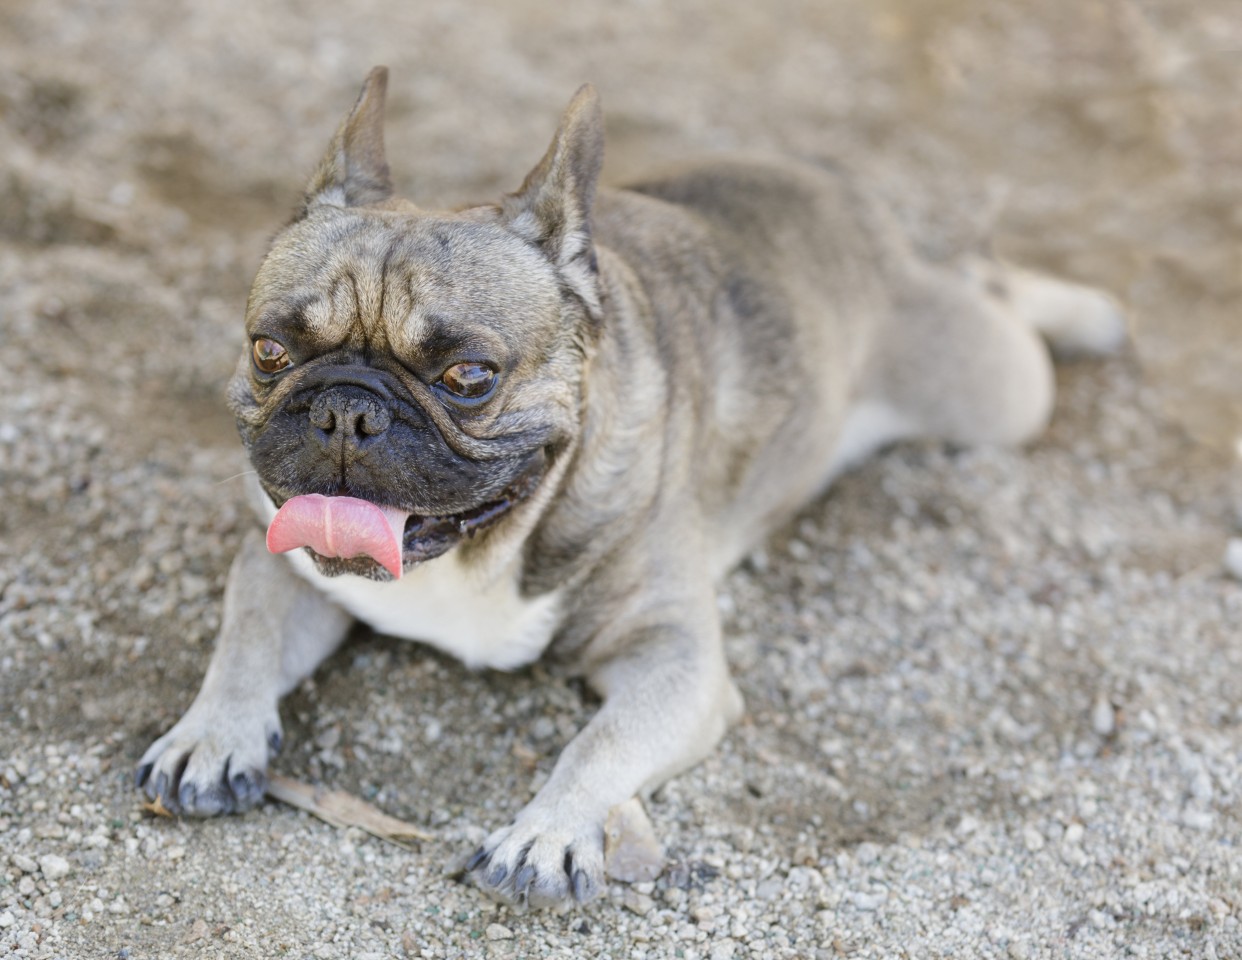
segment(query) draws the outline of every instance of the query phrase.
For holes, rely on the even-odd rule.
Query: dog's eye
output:
[[[491,367],[485,364],[473,362],[465,362],[454,365],[444,372],[440,381],[446,389],[455,396],[465,399],[481,399],[490,393],[496,381],[496,373]]]
[[[259,338],[254,341],[253,348],[253,359],[256,367],[265,374],[275,373],[289,366],[291,361],[285,348],[279,343],[273,340],[265,338]]]

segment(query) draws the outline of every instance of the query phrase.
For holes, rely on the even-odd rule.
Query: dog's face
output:
[[[230,402],[261,485],[277,506],[308,494],[352,498],[397,512],[402,566],[433,558],[497,525],[529,499],[577,437],[582,373],[598,308],[588,215],[600,161],[599,114],[592,90],[584,90],[570,107],[550,151],[519,192],[492,206],[431,215],[390,196],[381,127],[385,75],[375,71],[314,177],[301,216],[278,236],[257,275],[246,310],[248,345],[230,387]],[[322,572],[388,576],[371,557],[324,556],[312,551]]]

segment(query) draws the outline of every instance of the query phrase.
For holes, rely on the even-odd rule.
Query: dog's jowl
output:
[[[544,787],[471,858],[477,884],[501,897],[554,905],[591,898],[603,881],[603,824],[610,808],[657,785],[711,752],[743,707],[723,656],[713,585],[742,555],[853,462],[895,439],[932,436],[960,443],[1020,444],[1041,432],[1053,404],[1049,350],[1106,352],[1122,340],[1123,320],[1108,296],[983,257],[948,265],[924,262],[855,178],[835,167],[739,158],[667,172],[619,190],[598,188],[604,130],[595,90],[584,86],[569,103],[547,153],[516,191],[490,204],[449,211],[425,210],[392,195],[382,129],[386,71],[377,67],[329,146],[296,219],[277,236],[258,273],[246,310],[245,347],[228,395],[255,472],[255,500],[266,526],[247,537],[228,579],[221,631],[200,692],[180,721],[144,754],[137,782],[172,811],[204,816],[244,809],[261,799],[268,761],[281,743],[278,701],[338,646],[355,618],[389,634],[430,643],[476,666],[515,669],[547,654],[577,665],[604,699],[596,715],[564,750]]]

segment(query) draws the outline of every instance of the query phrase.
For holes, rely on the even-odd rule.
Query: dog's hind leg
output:
[[[893,291],[893,311],[879,339],[867,374],[860,385],[853,416],[846,424],[846,439],[861,411],[882,410],[887,420],[888,440],[929,437],[966,445],[979,443],[1013,445],[1029,442],[1043,430],[1051,414],[1055,387],[1049,350],[1031,324],[1024,322],[1003,304],[983,296],[967,277],[929,268],[916,273]]]
[[[989,443],[1012,445],[1026,443],[1041,433],[1051,415],[1055,386],[1050,355],[1099,354],[1115,351],[1125,339],[1125,318],[1115,301],[1105,293],[984,258],[973,258],[955,270],[920,264],[894,292],[894,310],[863,385],[856,411],[883,410],[890,440],[924,436],[965,444]]]

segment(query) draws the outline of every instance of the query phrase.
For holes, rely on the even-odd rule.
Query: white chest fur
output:
[[[428,643],[476,668],[515,669],[534,661],[546,647],[559,621],[560,593],[525,599],[520,593],[517,567],[487,578],[461,562],[456,550],[412,569],[397,581],[380,582],[349,575],[328,577],[319,573],[310,557],[300,550],[286,554],[299,574],[358,619],[382,633]]]

